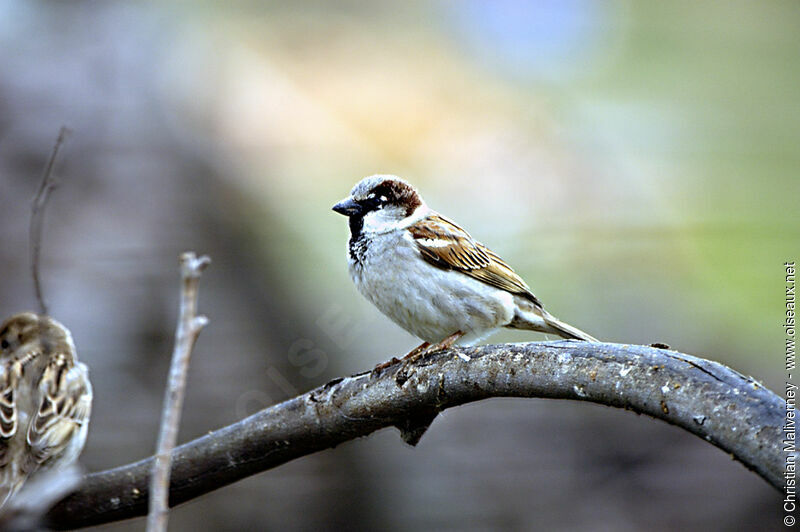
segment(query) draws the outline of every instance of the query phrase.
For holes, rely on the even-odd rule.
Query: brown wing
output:
[[[451,221],[435,213],[408,228],[424,259],[442,269],[459,271],[491,286],[525,297],[537,305],[542,306],[528,286],[502,259],[489,249],[475,240],[465,231]]]
[[[27,440],[35,466],[46,466],[54,462],[73,461],[82,448],[90,414],[92,394],[86,367],[79,363],[74,363],[65,357],[57,356],[50,362],[44,372],[39,386],[40,396],[40,404],[37,412],[28,426]]]

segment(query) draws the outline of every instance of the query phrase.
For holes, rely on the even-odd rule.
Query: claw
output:
[[[441,351],[452,347],[458,339],[464,336],[465,333],[461,331],[457,331],[438,343],[432,345],[426,342],[421,345],[404,357],[403,360],[406,364],[413,362],[423,357],[424,355]]]
[[[378,372],[391,366],[400,362],[399,358],[393,357],[388,361],[383,363],[378,364],[374,367],[372,371],[374,372]]]
[[[406,365],[415,361],[427,354],[436,352],[447,349],[453,346],[457,340],[464,336],[465,332],[457,331],[436,344],[431,344],[428,342],[424,342],[412,350],[401,359],[394,357],[389,361],[376,365],[372,371],[380,371],[396,364],[402,361]]]
[[[426,352],[431,345],[429,342],[424,342],[418,346],[411,351],[403,357],[403,360],[409,359],[413,359],[417,357]]]
[[[433,352],[444,350],[449,348],[454,345],[456,341],[465,335],[465,333],[459,330],[444,339],[440,342],[434,346]]]

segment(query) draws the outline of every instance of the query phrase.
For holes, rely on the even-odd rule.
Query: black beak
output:
[[[360,204],[355,201],[350,197],[349,197],[334,205],[332,209],[336,212],[349,217],[357,216],[363,213],[363,208]]]

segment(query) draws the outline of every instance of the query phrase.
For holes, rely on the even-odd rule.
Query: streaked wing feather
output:
[[[8,461],[8,452],[10,441],[17,432],[18,420],[16,397],[17,378],[15,368],[10,365],[6,360],[0,367],[0,466],[4,466]]]
[[[409,229],[423,257],[432,264],[443,269],[459,271],[489,285],[514,294],[524,296],[537,305],[542,306],[528,286],[500,257],[485,246],[475,240],[465,231],[449,220],[439,215],[432,215],[412,225]]]
[[[86,368],[83,364],[69,365],[62,360],[56,360],[48,366],[44,373],[39,387],[41,398],[39,409],[28,427],[27,440],[32,455],[37,465],[44,465],[62,455],[72,441],[74,434],[88,421],[91,407],[91,389]]]

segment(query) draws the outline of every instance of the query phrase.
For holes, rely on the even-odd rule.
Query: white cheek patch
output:
[[[438,248],[449,247],[454,243],[451,241],[439,239],[423,238],[425,239],[418,239],[417,242],[421,245],[425,247]]]
[[[404,217],[404,212],[399,208],[392,206],[387,206],[386,208],[382,208],[368,212],[363,219],[363,231],[369,233],[383,233],[398,229]]]

